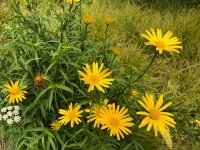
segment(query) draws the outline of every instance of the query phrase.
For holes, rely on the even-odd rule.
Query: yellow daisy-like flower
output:
[[[79,2],[81,0],[66,0],[66,2],[71,4],[75,2]]]
[[[91,69],[89,65],[90,64],[86,64],[86,69],[84,66],[83,69],[84,69],[86,73],[82,72],[83,71],[78,71],[79,73],[83,78],[80,79],[86,83],[84,84],[88,84],[90,85],[88,91],[89,92],[95,89],[93,88],[95,87],[100,91],[104,93],[105,93],[104,88],[103,90],[102,86],[106,88],[109,88],[109,85],[113,84],[110,82],[115,80],[112,78],[106,78],[113,72],[108,72],[109,69],[107,69],[103,71],[102,70],[102,69],[104,65],[105,64],[101,64],[100,68],[99,66],[98,68],[98,63],[93,62],[92,71]]]
[[[100,113],[101,119],[102,128],[101,126],[102,131],[104,129],[110,130],[110,136],[117,136],[117,139],[120,140],[120,135],[124,140],[124,133],[128,135],[133,132],[126,127],[132,127],[134,124],[130,121],[134,120],[127,114],[126,114],[128,110],[124,107],[123,106],[121,110],[119,104],[116,109],[114,102],[113,104],[108,106],[108,108],[102,108],[101,111],[101,115]]]
[[[181,53],[176,49],[181,49],[184,47],[180,45],[181,43],[177,37],[172,37],[173,33],[170,31],[168,31],[163,37],[161,29],[157,29],[157,33],[153,30],[155,29],[151,29],[151,34],[147,29],[146,32],[148,34],[143,34],[143,33],[140,35],[150,41],[144,43],[147,45],[151,45],[155,46],[157,51],[159,51],[160,54],[162,54],[163,50],[165,50],[171,53],[174,52]]]
[[[94,18],[93,16],[87,13],[83,15],[83,19],[82,17],[84,23],[87,24],[87,25],[92,23]]]
[[[61,125],[58,120],[56,120],[50,124],[52,130],[57,131],[60,129]]]
[[[200,121],[196,119],[195,118],[195,122],[200,126]]]
[[[19,81],[19,80],[14,83],[12,82],[14,81],[9,81],[11,82],[11,86],[9,83],[7,83],[3,86],[5,86],[5,89],[7,93],[6,99],[10,98],[9,99],[9,103],[13,103],[14,104],[15,102],[18,103],[21,101],[23,101],[23,99],[26,99],[24,95],[24,94],[28,92],[23,89],[27,88],[27,86],[22,86],[20,89],[19,85]]]
[[[113,22],[114,21],[110,18],[106,18],[105,21],[106,25],[111,25]]]
[[[153,95],[149,94],[146,93],[146,97],[143,96],[143,98],[144,104],[142,101],[138,100],[139,104],[148,112],[142,111],[137,112],[137,114],[146,116],[142,121],[140,125],[139,124],[139,128],[141,128],[147,125],[148,123],[147,131],[151,131],[150,130],[153,125],[155,136],[157,137],[159,131],[161,134],[162,135],[166,135],[167,131],[169,131],[169,127],[168,126],[175,128],[175,126],[176,122],[169,116],[175,116],[171,113],[167,112],[163,112],[163,110],[164,110],[172,104],[172,102],[167,103],[166,105],[162,106],[163,102],[163,95],[160,96],[155,106],[154,103],[154,99]]]
[[[91,115],[87,116],[88,120],[87,122],[89,123],[90,122],[95,121],[94,124],[94,129],[97,125],[98,128],[100,126],[101,120],[101,109],[107,105],[108,101],[106,98],[103,102],[103,104],[94,104],[94,105],[91,111],[91,109],[85,109],[86,112],[91,113],[93,113]]]
[[[68,110],[60,109],[59,110],[59,114],[64,115],[61,117],[59,117],[59,122],[62,126],[63,124],[65,125],[71,121],[71,127],[75,126],[74,125],[74,121],[76,124],[79,124],[79,122],[82,122],[79,117],[82,117],[83,110],[80,110],[79,112],[79,110],[81,106],[79,105],[75,105],[73,109],[73,107],[72,103],[70,103],[69,108]]]

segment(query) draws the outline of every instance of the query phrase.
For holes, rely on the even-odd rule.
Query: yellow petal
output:
[[[170,102],[168,103],[159,109],[160,112],[164,110],[171,105],[172,105],[172,102]]]
[[[143,115],[149,116],[149,113],[143,111],[138,111],[140,112],[136,112],[138,113],[136,114]]]
[[[150,110],[147,108],[147,107],[142,101],[138,100],[138,102],[142,107],[148,111]]]
[[[163,102],[163,95],[161,95],[158,100],[156,104],[155,109],[157,109],[157,110],[162,106]]]
[[[139,124],[139,128],[141,128],[148,124],[150,120],[150,117],[145,117],[142,121],[140,125]]]

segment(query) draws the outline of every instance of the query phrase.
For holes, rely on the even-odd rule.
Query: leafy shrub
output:
[[[2,62],[1,67],[4,68],[1,73],[1,85],[8,85],[2,87],[2,92],[1,99],[9,100],[11,103],[15,103],[14,99],[5,98],[10,88],[11,84],[16,90],[19,86],[23,92],[19,96],[17,100],[24,101],[18,105],[21,107],[21,112],[22,119],[19,124],[8,125],[3,121],[1,130],[5,131],[5,135],[11,135],[12,142],[15,149],[113,149],[144,149],[143,145],[148,145],[149,149],[155,148],[154,141],[146,137],[150,135],[143,130],[136,127],[140,122],[137,118],[136,112],[141,109],[136,100],[141,98],[142,94],[133,91],[135,88],[143,94],[145,90],[145,86],[138,82],[140,77],[144,75],[145,71],[138,75],[139,69],[133,64],[126,64],[126,57],[121,56],[121,50],[117,49],[113,50],[115,46],[109,33],[113,23],[104,23],[105,29],[102,33],[101,37],[94,36],[91,26],[94,20],[92,15],[84,10],[84,5],[89,5],[91,3],[82,1],[71,3],[71,1],[66,2],[42,1],[18,1],[14,0],[13,7],[15,12],[13,20],[5,30],[1,37],[1,58]],[[130,115],[123,117],[131,121],[132,117],[135,125],[129,124],[133,133],[127,136],[125,136],[126,140],[118,140],[107,132],[97,128],[93,128],[93,124],[87,122],[87,117],[93,116],[91,111],[96,106],[102,107],[105,112],[114,110],[115,105],[105,107],[100,101],[109,100],[109,104],[114,103],[120,105],[119,109],[116,104],[117,111],[121,108],[127,108]],[[86,74],[90,74],[87,64],[94,69],[100,63],[103,69],[95,72],[104,72],[104,78],[110,78],[101,85],[107,88],[93,87],[86,78]],[[76,112],[82,115],[81,122],[77,119],[74,124],[60,126],[60,123],[68,123],[66,119],[62,122],[59,116],[72,104]],[[7,101],[2,101],[1,106],[8,105]],[[104,126],[107,122],[102,120]],[[73,113],[73,108],[68,109]],[[96,78],[91,82],[97,82]],[[79,105],[83,108],[80,111]],[[90,85],[88,92],[88,83]],[[59,119],[58,123],[54,121]],[[86,65],[85,69],[81,68]],[[104,113],[109,117],[108,113]],[[111,70],[112,74],[107,69]],[[55,129],[52,132],[51,128]],[[108,87],[112,82],[112,85]]]

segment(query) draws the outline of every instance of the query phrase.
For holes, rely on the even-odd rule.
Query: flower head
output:
[[[140,125],[139,124],[139,128],[141,128],[147,125],[148,123],[147,131],[151,131],[150,130],[153,125],[155,136],[157,137],[159,131],[162,134],[160,135],[165,135],[169,129],[168,125],[169,126],[175,128],[175,126],[176,122],[170,117],[175,116],[171,113],[167,112],[163,112],[163,110],[164,110],[172,104],[172,102],[167,103],[166,105],[162,106],[163,102],[163,95],[160,96],[156,104],[154,104],[154,100],[153,95],[149,94],[146,93],[146,97],[143,96],[143,102],[139,100],[139,104],[148,112],[142,111],[137,112],[137,114],[146,116],[142,121]]]
[[[2,121],[3,117],[0,113],[0,121]]]
[[[99,127],[101,122],[101,109],[107,105],[108,101],[106,98],[102,104],[94,104],[93,108],[91,109],[93,110],[89,109],[84,110],[89,113],[91,113],[91,115],[87,116],[88,120],[87,122],[91,122],[94,121],[94,128],[97,127]]]
[[[8,106],[7,109],[8,110],[12,110],[14,108],[12,106]]]
[[[75,2],[79,2],[81,0],[66,0],[66,2],[71,4]]]
[[[13,115],[12,111],[8,111],[7,114],[8,116],[12,116]]]
[[[126,127],[132,127],[134,124],[130,121],[134,120],[127,114],[126,114],[128,110],[124,106],[121,110],[119,104],[116,109],[114,102],[113,104],[108,106],[108,108],[105,108],[105,107],[101,109],[101,120],[102,128],[100,129],[105,129],[110,130],[110,136],[117,136],[117,139],[120,140],[120,135],[123,139],[124,137],[123,133],[127,134],[128,135],[133,132]]]
[[[11,119],[7,119],[7,124],[11,125],[12,123],[13,125],[13,120]]]
[[[195,121],[199,126],[200,128],[200,120],[195,119]]]
[[[7,115],[3,115],[3,120],[7,120],[9,116]]]
[[[122,51],[119,49],[114,49],[112,52],[113,54],[117,56],[120,55],[121,55]]]
[[[6,98],[9,98],[9,103],[14,103],[12,104],[16,103],[14,102],[19,103],[19,101],[23,101],[23,99],[26,99],[24,95],[26,93],[27,93],[24,89],[28,86],[23,86],[21,89],[19,86],[19,81],[20,80],[16,81],[14,84],[12,80],[11,82],[11,85],[7,83],[5,85],[7,92],[8,93]]]
[[[18,105],[14,105],[16,106],[13,106],[15,110],[18,110],[19,112],[20,108]]]
[[[19,114],[19,110],[14,110],[13,113],[14,115],[18,115]]]
[[[151,34],[147,29],[146,32],[148,34],[143,34],[143,33],[140,35],[150,41],[144,43],[147,45],[151,45],[155,46],[157,51],[159,51],[160,54],[162,54],[163,50],[165,50],[171,53],[174,52],[181,53],[176,49],[181,49],[184,47],[180,45],[181,43],[177,37],[172,37],[173,33],[170,31],[169,31],[163,36],[162,37],[162,33],[161,29],[157,29],[157,33],[153,30],[155,29],[151,29]]]
[[[129,98],[128,99],[128,100],[130,103],[132,99],[133,101],[134,96],[137,97],[140,93],[137,91],[133,89],[131,90],[131,94]]]
[[[73,109],[73,107],[72,103],[70,103],[69,108],[68,110],[60,109],[59,110],[59,114],[63,115],[63,116],[59,118],[59,122],[62,126],[63,124],[65,125],[71,121],[71,127],[75,126],[74,125],[74,121],[76,124],[79,124],[79,122],[82,122],[79,117],[82,117],[82,115],[81,115],[83,111],[84,110],[80,110],[79,112],[79,110],[81,106],[79,105],[75,105]]]
[[[1,110],[2,113],[7,111],[7,108],[5,107],[4,106]]]
[[[83,18],[83,22],[87,25],[91,24],[93,21],[94,17],[91,15],[87,13],[85,15],[84,13],[82,20]]]
[[[90,85],[88,91],[89,92],[95,89],[93,88],[95,87],[100,91],[104,93],[105,93],[104,88],[103,90],[102,86],[106,88],[109,88],[109,85],[113,84],[110,82],[115,80],[112,78],[106,78],[113,72],[108,72],[109,69],[107,69],[103,71],[102,70],[102,69],[104,65],[105,64],[101,64],[100,68],[99,66],[98,68],[98,63],[93,62],[93,66],[91,71],[91,69],[89,65],[90,64],[86,64],[86,69],[84,66],[83,69],[84,69],[86,73],[82,72],[83,71],[78,71],[79,73],[83,78],[80,79],[86,83],[84,84],[88,84]]]
[[[34,85],[36,88],[43,87],[44,88],[45,87],[45,83],[44,76],[43,74],[37,74],[34,78]]]
[[[20,116],[15,116],[13,119],[15,120],[13,121],[17,123],[20,122],[21,118]]]
[[[107,26],[112,24],[113,22],[114,21],[110,18],[106,18],[105,21],[105,22]]]
[[[61,125],[58,120],[56,120],[50,124],[52,130],[57,131],[60,129]]]

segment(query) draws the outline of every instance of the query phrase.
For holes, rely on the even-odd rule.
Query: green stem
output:
[[[84,41],[88,40],[87,39],[88,30],[87,32],[88,28],[88,24],[85,24],[85,30],[82,41],[81,48],[82,52],[84,49]]]
[[[107,58],[107,37],[108,29],[108,25],[106,25],[105,38],[104,45],[105,43],[105,58]]]
[[[73,0],[71,5],[70,3],[69,10],[69,12],[71,12],[73,7]]]
[[[131,83],[133,83],[137,82],[139,79],[143,77],[145,73],[146,73],[153,63],[158,53],[156,51],[154,55],[152,58],[150,63],[145,70],[143,70],[139,77],[135,80]]]
[[[82,0],[80,0],[80,29],[83,29],[81,28],[82,26],[81,27],[82,22]]]
[[[141,78],[143,77],[143,76],[151,66],[153,63],[158,53],[156,51],[154,55],[152,58],[150,63],[144,71],[141,72],[143,72],[137,79],[132,82],[132,84],[136,82]],[[127,89],[127,88],[131,87],[131,86],[130,82],[128,86],[127,86],[121,91],[117,94],[111,97],[110,99],[111,99],[120,95],[124,93]]]

